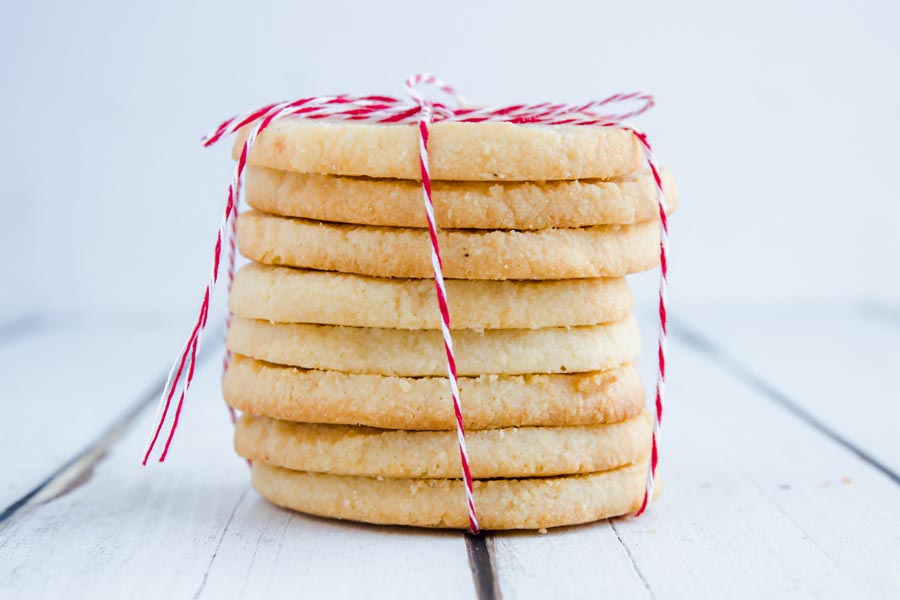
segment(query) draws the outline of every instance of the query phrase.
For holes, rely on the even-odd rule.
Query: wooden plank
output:
[[[499,586],[503,599],[584,598],[620,597],[631,598],[652,598],[651,591],[610,522],[594,524],[551,530],[543,535],[532,532],[504,532],[491,535]]]
[[[460,533],[403,528],[378,527],[313,518],[275,508],[251,492],[244,495],[223,538],[199,598],[216,598],[235,596],[295,597],[298,585],[311,597],[434,598],[457,598],[474,596],[474,585],[465,552],[464,538]]]
[[[900,588],[898,490],[884,475],[723,367],[719,360],[674,339],[671,351],[670,400],[666,423],[663,462],[665,489],[662,499],[645,517],[553,531],[546,535],[500,534],[491,538],[500,590],[504,598],[557,597],[595,597],[603,593],[656,598],[731,594],[739,596],[888,596]],[[90,455],[85,472],[76,470],[0,527],[0,594],[12,597],[103,596],[113,589],[121,596],[237,596],[241,594],[392,597],[473,597],[474,591],[463,535],[372,527],[309,518],[271,507],[247,488],[246,466],[232,456],[227,420],[218,392],[217,360],[203,366],[169,463],[150,472],[137,467],[151,412],[119,441]]]
[[[0,344],[0,360],[4,374],[0,381],[0,396],[3,400],[4,412],[0,425],[0,454],[5,458],[0,464],[0,511],[31,490],[93,440],[123,413],[143,397],[147,399],[164,372],[165,364],[178,348],[183,328],[162,319],[142,319],[69,317],[31,321],[27,331],[18,326],[8,344]]]
[[[61,494],[19,511],[0,532],[0,590],[12,597],[84,597],[109,596],[150,598],[266,596],[271,598],[344,596],[416,598],[426,595],[441,598],[472,597],[474,590],[464,539],[459,533],[372,527],[306,517],[271,506],[249,489],[247,467],[231,450],[231,434],[218,386],[219,361],[208,361],[201,368],[170,457],[165,464],[142,469],[138,463],[152,415],[150,411],[85,474],[64,487]]]
[[[620,597],[648,598],[653,596],[649,586],[610,521],[586,525],[550,530],[546,535],[536,535],[532,532],[503,532],[490,535],[499,586],[504,599],[538,599],[552,597],[577,598]],[[655,339],[655,319],[649,310],[638,315],[644,344],[638,366],[643,382],[652,381],[655,372],[654,351],[651,340]]]
[[[728,348],[724,353],[731,369],[745,378],[765,381],[787,403],[795,405],[828,430],[890,473],[900,483],[900,389],[895,385],[900,361],[900,322],[894,321],[886,311],[862,310],[857,306],[818,307],[820,308],[728,311],[705,311],[702,317],[693,316],[690,329],[719,348]]]
[[[665,489],[660,500],[645,517],[553,531],[542,538],[514,533],[494,537],[498,574],[504,598],[599,597],[607,593],[664,598],[737,596],[742,597],[888,597],[900,588],[900,513],[900,489],[876,469],[738,379],[708,357],[675,338],[670,347],[670,396],[664,432],[662,467]],[[616,551],[611,539],[610,528],[620,546]]]

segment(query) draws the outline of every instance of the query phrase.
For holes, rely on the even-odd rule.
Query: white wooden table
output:
[[[677,306],[672,330],[670,392],[663,439],[664,495],[646,516],[538,533],[502,533],[473,538],[461,533],[367,526],[308,517],[269,506],[249,488],[246,465],[231,452],[230,426],[218,392],[220,346],[210,331],[206,357],[168,462],[141,469],[139,460],[166,365],[181,340],[185,321],[122,316],[103,319],[24,315],[0,325],[1,405],[0,433],[0,598],[227,598],[236,597],[497,598],[900,597],[900,398],[895,381],[900,372],[900,308],[886,304],[869,304],[768,309],[692,310]],[[654,369],[650,342],[641,367],[647,379]],[[650,315],[644,320],[646,341],[655,339]]]

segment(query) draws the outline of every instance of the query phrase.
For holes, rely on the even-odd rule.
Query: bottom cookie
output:
[[[468,524],[463,483],[456,479],[389,479],[321,474],[289,470],[260,463],[252,463],[252,484],[260,495],[277,505],[313,515],[379,524],[466,529]],[[474,491],[478,518],[482,529],[491,530],[517,529],[537,529],[585,523],[628,514],[638,509],[643,498],[648,463],[642,462],[610,471],[584,475],[523,479],[475,480]]]

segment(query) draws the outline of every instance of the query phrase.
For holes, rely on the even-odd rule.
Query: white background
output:
[[[225,117],[268,101],[335,92],[400,94],[406,74],[426,70],[444,77],[478,103],[555,100],[583,101],[619,91],[648,90],[657,95],[658,107],[640,121],[655,142],[660,159],[675,170],[683,206],[672,222],[672,296],[674,303],[826,301],[900,297],[897,230],[900,121],[900,2],[663,2],[405,2],[225,2],[4,2],[0,16],[2,145],[0,163],[2,210],[0,307],[4,311],[190,311],[198,299],[231,168],[227,147],[202,150],[198,138]],[[654,276],[643,276],[637,295],[650,303]]]

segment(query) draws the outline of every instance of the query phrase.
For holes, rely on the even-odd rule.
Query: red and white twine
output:
[[[423,202],[428,224],[434,280],[446,355],[448,379],[453,403],[470,529],[477,534],[479,530],[462,413],[450,324],[450,317],[432,201],[428,154],[429,125],[442,121],[473,122],[494,121],[518,124],[620,127],[632,132],[644,148],[646,159],[656,185],[660,223],[660,267],[658,366],[650,463],[643,500],[635,515],[643,514],[652,498],[659,453],[658,447],[664,398],[667,330],[667,269],[668,239],[667,207],[658,166],[646,134],[622,123],[645,112],[654,106],[653,96],[641,93],[617,94],[602,100],[575,105],[557,103],[519,104],[495,108],[465,107],[462,97],[450,86],[432,75],[423,74],[410,77],[405,84],[412,101],[378,95],[355,97],[346,95],[311,97],[268,105],[226,121],[203,139],[204,146],[209,146],[247,126],[253,125],[243,145],[229,186],[226,205],[217,234],[211,270],[203,294],[199,314],[171,369],[162,393],[153,429],[143,459],[145,465],[158,443],[165,424],[170,424],[158,461],[163,462],[168,454],[187,394],[192,384],[203,331],[207,324],[211,298],[218,280],[223,244],[227,247],[227,275],[229,291],[234,276],[236,223],[244,173],[250,151],[260,133],[277,120],[287,117],[417,125],[418,129]],[[417,90],[423,84],[437,88],[453,101],[454,106],[429,100]],[[607,107],[629,102],[638,104],[632,111],[600,113]],[[232,354],[226,352],[223,366],[227,369]],[[225,327],[232,321],[230,312]],[[236,415],[229,409],[233,421]]]
[[[422,108],[418,125],[419,131],[419,148],[424,208],[427,220],[431,245],[431,258],[437,301],[441,318],[441,327],[445,348],[448,378],[450,386],[456,424],[459,451],[465,489],[470,530],[478,534],[479,526],[476,513],[472,479],[469,464],[461,404],[459,394],[457,373],[450,326],[450,316],[444,280],[432,199],[432,190],[427,149],[429,134],[429,125],[433,119],[433,112],[430,103],[418,93],[416,86],[424,83],[438,85],[442,91],[454,97],[459,98],[453,89],[438,82],[434,78],[427,75],[417,75],[408,79],[406,86],[408,93]]]

